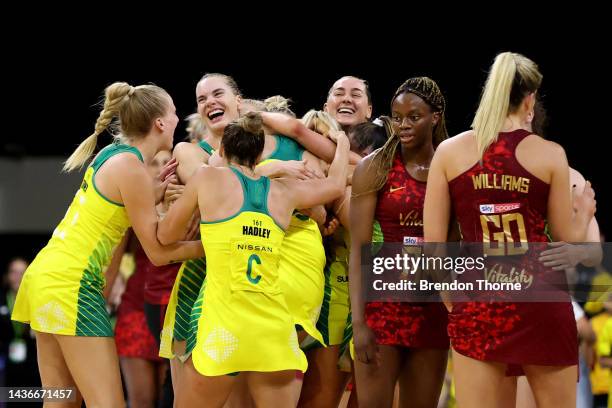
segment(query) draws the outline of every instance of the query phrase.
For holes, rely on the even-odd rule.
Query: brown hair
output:
[[[227,125],[225,129],[221,142],[225,157],[229,161],[234,161],[241,165],[245,165],[252,168],[257,164],[257,160],[263,151],[265,143],[265,137],[263,127],[263,120],[260,114],[255,112],[248,112],[243,116]]]

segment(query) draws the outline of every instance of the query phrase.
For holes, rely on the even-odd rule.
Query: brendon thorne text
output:
[[[474,282],[459,282],[455,280],[451,282],[432,282],[422,279],[418,281],[401,280],[397,282],[385,282],[381,279],[372,281],[373,289],[377,291],[471,291],[475,290],[482,291],[498,291],[502,290],[515,291],[520,291],[522,288],[522,283],[518,283],[505,282],[507,283],[490,282],[486,280],[477,280]]]

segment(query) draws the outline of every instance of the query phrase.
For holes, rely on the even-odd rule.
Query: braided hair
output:
[[[391,101],[391,105],[401,94],[410,93],[417,95],[431,107],[432,111],[440,113],[440,118],[433,130],[433,141],[434,147],[448,137],[444,115],[446,108],[446,102],[444,97],[436,82],[428,77],[415,77],[407,80],[397,89]],[[394,158],[400,141],[399,137],[394,132],[389,138],[382,148],[378,149],[373,156],[368,169],[373,168],[376,172],[372,188],[368,193],[380,190],[386,183],[388,173],[392,167]]]

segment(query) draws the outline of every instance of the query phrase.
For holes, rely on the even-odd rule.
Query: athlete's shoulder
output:
[[[288,195],[295,191],[296,188],[299,187],[300,180],[284,177],[279,178],[270,178],[270,191],[275,201],[276,201],[276,197],[283,197]]]
[[[194,174],[189,180],[188,183],[196,186],[200,196],[209,204],[215,203],[216,206],[220,203],[226,203],[227,199],[233,195],[240,189],[240,182],[228,167],[218,167],[210,166],[205,164],[198,168]]]
[[[539,156],[542,160],[546,160],[551,162],[555,162],[560,160],[564,162],[567,160],[564,148],[559,144],[550,140],[548,140],[534,133],[526,137],[521,143],[526,148],[532,151]]]
[[[381,170],[376,168],[377,165],[381,165],[379,158],[376,157],[382,154],[382,147],[365,156],[356,166],[352,178],[353,191],[360,191],[364,188],[373,184],[377,174]]]
[[[436,148],[433,161],[434,161],[436,166],[440,166],[445,167],[447,163],[455,161],[460,157],[466,156],[475,149],[475,142],[474,133],[471,129],[467,131],[463,132],[442,141]]]
[[[194,176],[198,182],[215,183],[222,183],[224,180],[232,175],[232,170],[228,167],[217,167],[204,164],[196,170]]]
[[[354,170],[356,173],[360,173],[367,172],[375,160],[376,156],[382,153],[382,151],[383,147],[380,147],[361,159],[356,165]]]
[[[120,172],[118,173],[127,172],[134,172],[138,173],[142,171],[146,171],[146,167],[139,157],[131,151],[120,151],[108,158],[100,165],[106,165],[105,167],[109,167],[115,172]]]
[[[460,147],[464,147],[474,143],[475,142],[474,131],[472,130],[467,130],[456,135],[448,138],[442,141],[438,146],[436,150],[440,150],[444,151],[455,148]]]
[[[520,143],[526,143],[536,147],[544,149],[548,149],[552,151],[559,151],[564,149],[557,143],[547,139],[541,136],[536,133],[531,133]]]
[[[188,142],[179,142],[174,148],[173,155],[179,162],[183,159],[194,156],[201,157],[205,156],[207,153],[201,148],[196,144]]]
[[[475,142],[474,131],[472,130],[468,130],[446,139],[441,142],[436,148],[436,153],[439,155],[446,154],[449,152],[460,150],[464,150],[469,147],[473,146]]]
[[[118,187],[121,192],[134,191],[134,189],[144,188],[147,185],[151,185],[151,178],[144,163],[135,154],[125,151],[116,154],[106,160],[97,167],[96,179],[96,183],[109,183]]]
[[[391,158],[384,154],[383,148],[379,148],[361,160],[356,166],[352,176],[351,183],[352,197],[368,197],[373,200],[384,184],[390,170],[393,167],[395,158]],[[391,163],[384,162],[391,159]]]

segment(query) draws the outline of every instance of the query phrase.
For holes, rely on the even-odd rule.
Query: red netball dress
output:
[[[149,261],[142,266],[146,269],[144,287],[144,302],[154,305],[167,305],[169,300],[176,277],[181,264],[177,263],[159,266],[155,266]]]
[[[115,339],[118,355],[124,357],[141,358],[158,362],[163,361],[158,355],[158,348],[155,339],[149,330],[147,326],[144,310],[144,287],[146,272],[145,265],[149,262],[141,247],[135,252],[135,259],[136,267],[132,276],[128,279],[125,291],[122,296],[120,305],[117,311],[117,320],[115,330]]]
[[[480,244],[480,255],[487,254],[485,265],[489,274],[479,273],[478,279],[485,279],[491,282],[513,281],[521,283],[531,298],[505,290],[495,294],[495,298],[483,302],[478,299],[454,304],[449,317],[448,333],[454,350],[472,358],[509,364],[509,371],[518,375],[521,365],[576,365],[578,357],[577,331],[567,288],[557,284],[565,281],[565,274],[545,267],[537,259],[549,240],[545,232],[549,190],[550,186],[527,171],[518,161],[515,154],[517,145],[532,133],[521,129],[508,133],[500,133],[497,141],[489,146],[482,160],[448,183],[454,210],[462,235],[462,242]],[[466,276],[459,279],[474,280]]]
[[[145,272],[144,283],[144,311],[149,329],[155,338],[158,343],[159,341],[167,307],[175,280],[181,265],[180,263],[157,266],[153,265],[148,258],[144,257],[142,264],[142,268]]]
[[[447,312],[442,302],[382,302],[367,302],[365,306],[365,315],[367,323],[374,333],[378,344],[418,348],[449,348],[449,341],[446,330],[447,324]],[[400,152],[398,150],[384,187],[379,191],[374,224],[373,241],[378,242],[418,247],[423,243],[423,211],[426,183],[415,179],[408,173],[402,161]],[[384,253],[385,257],[394,254]]]

